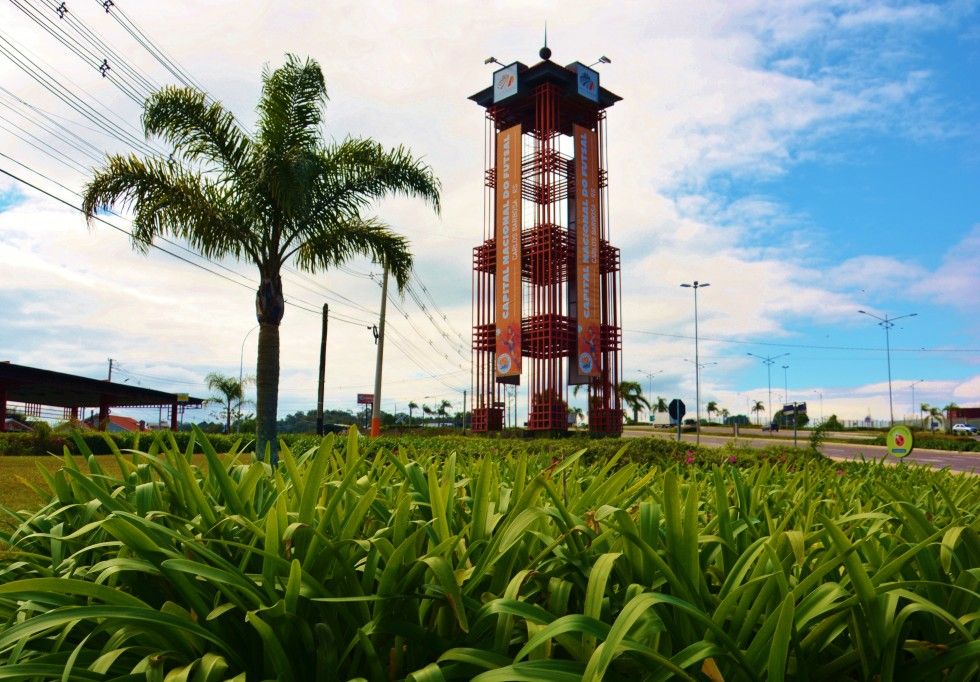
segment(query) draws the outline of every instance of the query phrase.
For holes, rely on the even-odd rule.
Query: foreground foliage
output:
[[[47,478],[54,499],[35,514],[16,514],[17,528],[2,539],[13,549],[0,565],[0,678],[95,680],[446,680],[795,679],[974,680],[980,655],[980,526],[975,478],[916,468],[789,459],[746,466],[700,465],[695,454],[663,467],[612,457],[589,464],[581,451],[568,456],[508,452],[504,443],[493,456],[438,452],[402,443],[365,453],[354,432],[295,455],[286,445],[279,470],[234,453],[220,458],[198,433],[208,465],[199,468],[173,441],[156,440],[147,452],[115,453],[122,476],[109,476],[91,456],[85,473],[67,456],[64,469]]]

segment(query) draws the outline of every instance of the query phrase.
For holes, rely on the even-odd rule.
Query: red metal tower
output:
[[[550,61],[550,50],[542,48],[542,61],[530,67],[517,61],[494,72],[493,85],[469,97],[486,109],[484,242],[473,250],[473,431],[497,431],[503,427],[503,387],[520,383],[524,358],[528,358],[528,429],[535,431],[567,431],[569,386],[587,385],[590,432],[598,434],[619,434],[622,430],[622,410],[617,388],[621,375],[621,330],[619,322],[620,250],[609,244],[606,220],[608,201],[605,140],[605,110],[622,98],[599,86],[599,73],[577,62],[564,67]]]

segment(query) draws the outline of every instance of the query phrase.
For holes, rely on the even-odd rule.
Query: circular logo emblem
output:
[[[579,355],[578,361],[579,369],[582,373],[589,374],[593,371],[593,359],[591,353],[586,352]]]
[[[510,371],[512,364],[512,360],[509,353],[502,353],[498,355],[496,363],[498,373],[505,374]]]
[[[894,426],[888,432],[886,438],[886,442],[888,453],[898,458],[903,458],[909,455],[913,449],[913,439],[912,434],[909,428],[905,426]]]

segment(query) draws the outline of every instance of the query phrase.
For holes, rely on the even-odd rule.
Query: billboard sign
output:
[[[599,101],[599,76],[598,72],[586,66],[579,64],[577,78],[577,90],[578,94],[595,102]]]
[[[495,104],[517,93],[518,89],[518,73],[517,64],[513,63],[494,72],[493,77],[493,88],[494,98],[493,100]]]
[[[596,132],[576,124],[573,128],[575,159],[576,247],[576,301],[577,332],[576,355],[579,374],[589,377],[600,376],[600,331],[599,200],[598,143]]]
[[[361,393],[357,393],[357,403],[365,405],[373,405],[374,399],[373,394]]]
[[[496,272],[494,287],[495,313],[495,378],[505,383],[518,383],[522,368],[521,325],[522,309],[521,286],[522,281],[521,264],[522,257],[521,242],[522,210],[522,151],[521,126],[518,124],[500,132],[496,138],[496,183],[495,216]]]

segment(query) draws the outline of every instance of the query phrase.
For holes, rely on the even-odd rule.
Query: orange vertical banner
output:
[[[599,252],[600,247],[599,226],[599,178],[597,133],[576,123],[573,128],[575,159],[576,245],[577,327],[577,361],[579,373],[591,377],[600,376],[600,275]]]
[[[522,152],[521,125],[516,125],[498,133],[496,137],[496,187],[495,220],[496,268],[494,296],[495,304],[495,375],[497,380],[506,383],[518,383],[522,365],[521,328],[522,306],[521,285],[522,281],[521,260],[522,197],[521,190],[522,168]]]

